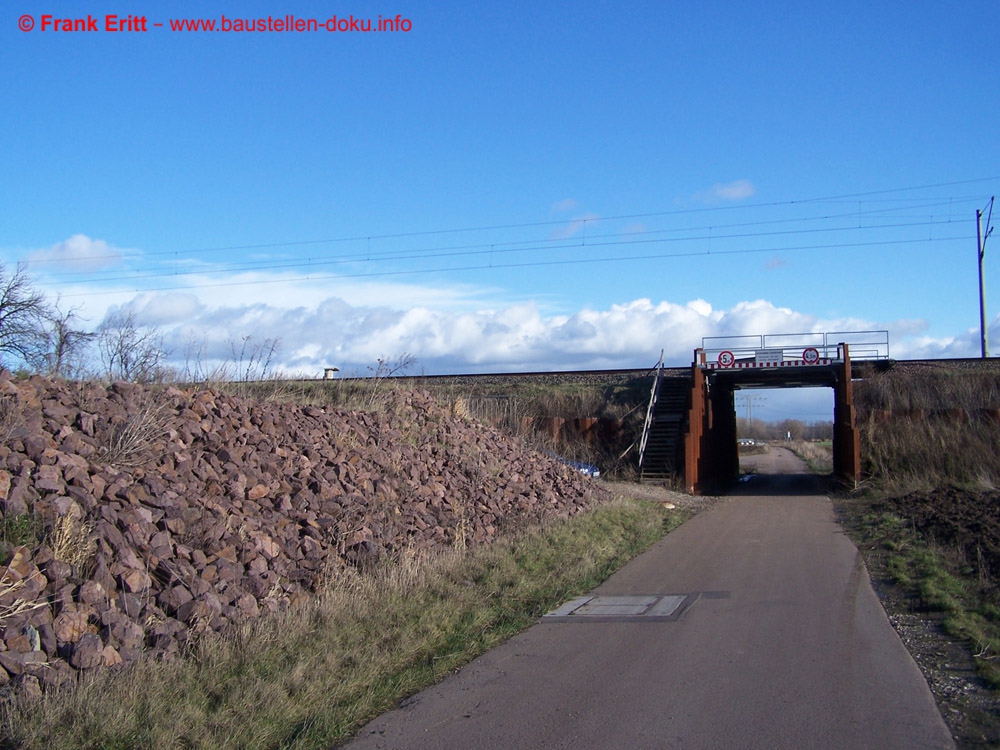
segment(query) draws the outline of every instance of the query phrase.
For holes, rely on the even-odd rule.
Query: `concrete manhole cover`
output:
[[[560,621],[581,621],[636,620],[655,621],[676,620],[695,598],[689,595],[679,595],[657,596],[653,595],[637,596],[597,596],[591,595],[574,599],[545,615],[544,619],[556,619]]]

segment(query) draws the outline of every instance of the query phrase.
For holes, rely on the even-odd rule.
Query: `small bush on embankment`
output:
[[[874,573],[884,574],[907,593],[915,610],[936,614],[946,632],[967,644],[982,673],[994,686],[1000,686],[1000,491],[1000,377],[993,371],[903,364],[885,373],[869,373],[854,386],[863,463],[868,478],[864,494],[839,504]]]
[[[684,515],[652,503],[621,501],[603,504],[574,518],[554,520],[488,546],[401,557],[366,570],[344,569],[314,601],[249,622],[229,635],[210,635],[191,644],[190,652],[172,661],[142,661],[117,674],[103,672],[84,678],[73,690],[32,699],[22,697],[7,703],[0,743],[24,748],[194,748],[330,747],[348,738],[361,724],[520,630],[567,599],[587,591],[684,519]]]

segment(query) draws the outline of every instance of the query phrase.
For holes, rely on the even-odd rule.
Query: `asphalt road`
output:
[[[743,484],[730,498],[693,518],[592,592],[594,600],[569,604],[561,617],[549,617],[363,728],[351,748],[826,748],[931,748],[954,747],[925,681],[883,613],[856,548],[834,521],[831,505],[799,460],[783,449],[773,449],[771,457],[754,458],[759,470],[778,472]]]

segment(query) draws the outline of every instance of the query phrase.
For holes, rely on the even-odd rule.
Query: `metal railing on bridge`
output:
[[[697,364],[702,367],[716,369],[755,367],[807,366],[829,364],[843,361],[844,355],[842,344],[847,344],[852,361],[865,361],[884,360],[889,358],[888,331],[822,332],[712,337],[703,338]]]

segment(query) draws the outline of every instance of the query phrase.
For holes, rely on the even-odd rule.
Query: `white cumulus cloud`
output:
[[[107,299],[102,310],[91,310],[90,321],[100,322],[107,310],[122,307],[134,311],[140,324],[158,326],[175,367],[183,370],[192,350],[207,369],[229,362],[247,340],[251,346],[277,341],[272,368],[296,375],[318,378],[325,367],[338,366],[344,374],[364,375],[379,358],[391,360],[405,353],[416,357],[419,373],[432,374],[652,367],[662,350],[669,365],[687,365],[704,338],[839,331],[888,330],[892,357],[977,356],[979,331],[968,331],[954,337],[930,335],[928,321],[907,319],[886,324],[859,318],[824,318],[765,299],[749,299],[721,308],[700,297],[686,301],[640,299],[555,313],[532,300],[509,299],[484,305],[494,290],[445,290],[450,302],[437,303],[431,286],[406,289],[400,284],[396,295],[376,294],[386,288],[365,291],[302,286],[295,291],[278,284],[274,294],[248,294],[246,287],[192,288],[185,291],[149,292]],[[992,325],[992,340],[1000,341],[1000,317]]]
[[[587,307],[567,315],[547,314],[534,302],[513,303],[491,309],[451,310],[418,304],[404,309],[386,305],[356,305],[332,296],[318,304],[288,305],[260,301],[242,305],[209,305],[203,298],[198,305],[188,305],[192,316],[182,321],[169,315],[186,304],[180,299],[168,298],[158,301],[145,295],[134,307],[144,312],[144,319],[161,321],[168,347],[175,352],[187,351],[195,339],[206,356],[223,360],[231,354],[233,342],[280,340],[275,366],[315,376],[326,366],[339,366],[344,373],[363,374],[374,361],[407,353],[416,357],[422,371],[429,374],[529,370],[590,369],[652,366],[662,348],[672,364],[688,364],[703,337],[815,330],[816,318],[763,300],[742,302],[727,309],[716,309],[702,298],[683,303],[639,299],[598,309]]]
[[[81,234],[76,234],[65,240],[57,243],[48,248],[37,250],[28,255],[29,264],[40,266],[40,270],[44,272],[74,271],[79,272],[93,272],[116,266],[122,261],[123,251],[110,245],[105,240],[93,239]]]

